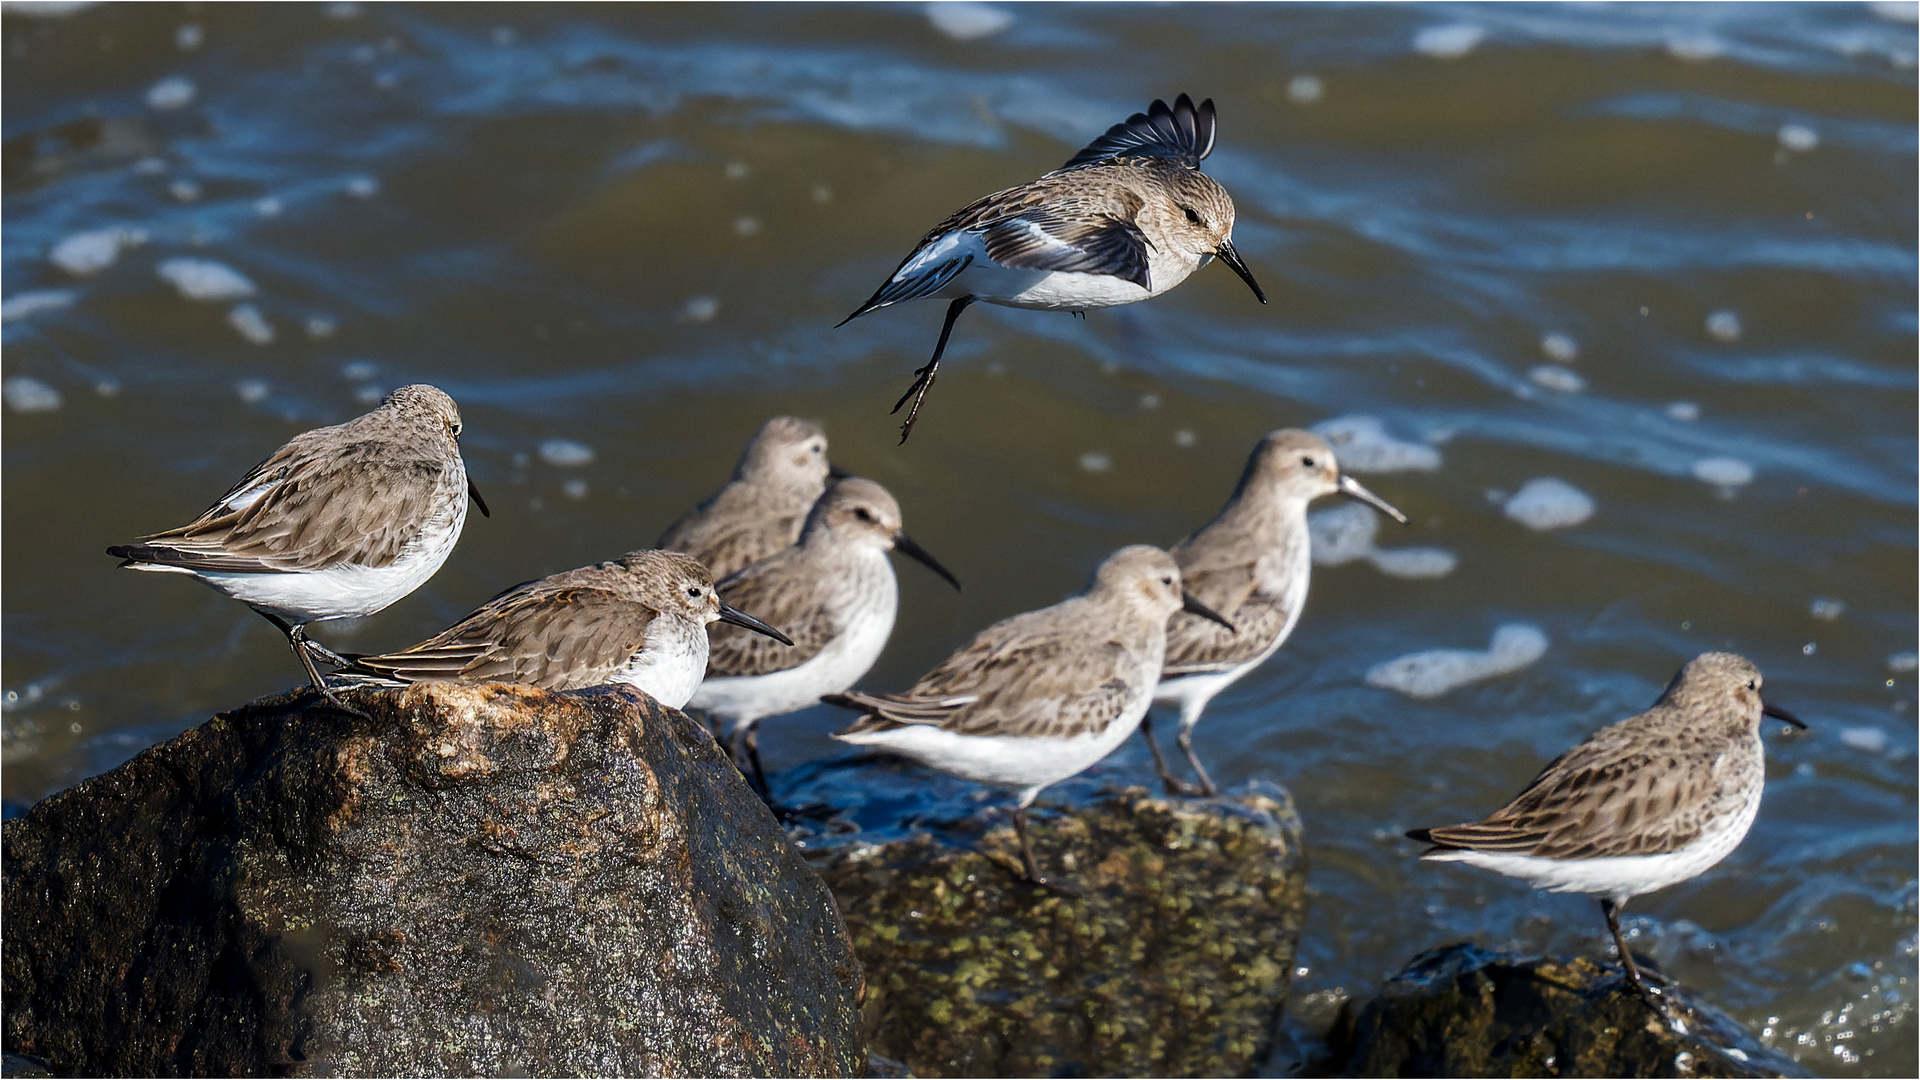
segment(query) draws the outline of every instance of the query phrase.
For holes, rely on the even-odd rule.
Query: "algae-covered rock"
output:
[[[499,685],[473,688],[423,686],[353,695],[368,719],[314,707],[307,691],[262,700],[215,719],[5,823],[5,1049],[45,1061],[55,1075],[470,1074],[786,1075],[858,1073],[868,1062],[858,1031],[859,969],[831,896],[707,734],[678,712],[618,689],[562,694]]]
[[[837,897],[867,975],[865,1026],[871,1049],[923,1076],[1232,1075],[1249,1073],[1265,1055],[1288,987],[1305,903],[1300,824],[1284,791],[1267,785],[1213,800],[1169,803],[1134,787],[1070,814],[1035,819],[1033,845],[1047,875],[1082,892],[1067,898],[1015,879],[1021,861],[1010,826],[997,827],[972,848],[955,848],[925,836],[842,854],[822,870]]]
[[[1356,1014],[1350,1003],[1330,1038],[1337,1075],[1373,1077],[1432,1076],[1471,1077],[1751,1077],[1808,1075],[1796,1063],[1760,1045],[1741,1025],[1710,1005],[1690,998],[1682,987],[1667,986],[1667,998],[1681,1025],[1662,1020],[1631,988],[1618,968],[1589,959],[1511,958],[1459,943],[1420,954]]]

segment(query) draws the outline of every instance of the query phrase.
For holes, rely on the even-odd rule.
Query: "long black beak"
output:
[[[1767,702],[1763,698],[1763,715],[1773,717],[1784,721],[1801,730],[1806,730],[1809,726],[1784,708]]]
[[[962,587],[958,580],[928,552],[901,530],[895,532],[892,538],[896,549],[927,567],[944,579],[957,591],[961,591]]]
[[[490,518],[490,511],[485,501],[470,476],[468,482],[468,493],[484,517]]]
[[[1403,525],[1408,524],[1408,520],[1404,514],[1349,476],[1341,473],[1337,482],[1338,490],[1343,494],[1373,506]]]
[[[835,480],[840,480],[849,478],[854,476],[855,474],[839,465],[830,462],[828,468],[828,473],[829,477]]]
[[[1233,633],[1237,634],[1237,627],[1225,618],[1184,589],[1182,591],[1183,605],[1182,610],[1221,625]]]
[[[1214,253],[1239,276],[1244,280],[1262,304],[1267,304],[1267,298],[1233,245],[1230,239],[1223,239]]]
[[[744,613],[722,601],[718,609],[720,620],[752,630],[770,637],[788,646],[794,645],[793,641],[784,634],[758,619]]]

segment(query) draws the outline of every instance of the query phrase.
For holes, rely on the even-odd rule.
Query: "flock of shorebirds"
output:
[[[298,434],[189,524],[107,550],[130,568],[186,574],[248,605],[283,631],[318,695],[351,713],[342,690],[423,682],[509,682],[562,691],[620,682],[724,726],[731,755],[770,802],[754,739],[759,721],[826,701],[861,714],[835,737],[1019,793],[1013,816],[1027,881],[1071,893],[1041,873],[1028,836],[1027,810],[1042,790],[1096,763],[1142,729],[1169,794],[1214,795],[1215,787],[1192,747],[1192,733],[1209,700],[1278,651],[1301,617],[1311,573],[1307,505],[1337,492],[1405,522],[1400,512],[1341,472],[1331,445],[1310,432],[1283,428],[1262,438],[1220,514],[1171,548],[1130,545],[1105,558],[1083,594],[994,623],[901,693],[855,690],[889,641],[899,597],[888,551],[914,558],[958,588],[958,580],[903,531],[900,505],[880,484],[836,471],[820,428],[786,416],[766,422],[723,488],[664,532],[655,547],[511,587],[429,641],[385,654],[341,656],[305,635],[309,623],[377,613],[426,582],[450,556],[471,503],[488,512],[460,457],[461,418],[453,400],[433,386],[410,385],[358,419]],[[1616,918],[1626,899],[1691,878],[1726,857],[1751,827],[1763,792],[1762,716],[1800,722],[1762,699],[1760,672],[1735,654],[1707,653],[1685,664],[1651,709],[1601,730],[1551,763],[1525,791],[1481,822],[1412,831],[1432,860],[1469,862],[1549,889],[1598,895],[1630,984],[1664,1013],[1660,992],[1640,977]],[[976,201],[935,226],[852,318],[911,298],[950,298],[938,345],[895,411],[912,399],[901,441],[917,418],[958,314],[972,301],[1073,312],[1140,301],[1169,290],[1216,256],[1266,299],[1231,242],[1235,206],[1225,190],[1199,169],[1214,144],[1215,107],[1182,96],[1119,123],[1056,171]],[[1146,721],[1153,702],[1177,704],[1191,783],[1173,775]]]

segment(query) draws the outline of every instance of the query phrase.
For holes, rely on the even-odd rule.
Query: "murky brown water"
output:
[[[900,687],[985,623],[1075,591],[1104,552],[1133,541],[1170,542],[1212,515],[1262,431],[1364,414],[1439,463],[1430,471],[1355,471],[1415,519],[1377,542],[1453,553],[1444,577],[1392,577],[1365,559],[1320,568],[1300,630],[1278,658],[1214,702],[1198,741],[1223,782],[1266,776],[1292,788],[1310,830],[1315,912],[1290,1031],[1299,1040],[1419,949],[1466,935],[1503,948],[1602,951],[1594,905],[1467,870],[1418,865],[1400,831],[1491,810],[1582,734],[1647,704],[1682,660],[1711,647],[1747,653],[1814,731],[1770,741],[1768,797],[1747,843],[1709,875],[1635,903],[1632,923],[1649,953],[1822,1073],[1901,1076],[1915,1070],[1916,119],[1914,7],[1008,7],[1005,27],[964,40],[907,7],[342,8],[129,5],[5,21],[4,796],[16,808],[298,675],[277,634],[247,611],[183,580],[115,572],[102,547],[186,518],[293,432],[353,415],[395,384],[430,380],[462,403],[469,465],[493,505],[428,587],[371,620],[318,634],[341,649],[389,649],[427,636],[506,584],[640,547],[724,477],[745,434],[776,411],[821,420],[838,460],[896,492],[912,532],[965,580],[963,596],[904,563],[901,623],[869,686]],[[920,429],[904,449],[886,412],[938,331],[939,305],[896,307],[834,330],[930,223],[972,197],[1052,168],[1108,123],[1181,89],[1217,99],[1222,133],[1209,169],[1238,199],[1237,242],[1274,301],[1262,309],[1224,268],[1209,268],[1166,298],[1086,319],[976,307],[963,321]],[[763,745],[788,795],[853,801],[864,826],[968,811],[974,790],[901,767],[836,768],[835,713],[822,708],[767,725]],[[1366,683],[1370,666],[1425,648],[1483,649],[1502,623],[1534,626],[1548,647],[1527,667],[1423,701]],[[1505,516],[1500,500],[1549,476],[1593,500],[1582,524],[1538,533]],[[189,301],[158,270],[181,257],[215,260],[253,282],[250,298]],[[1050,800],[1151,775],[1138,741]],[[555,467],[540,452],[554,438],[591,448],[590,464]]]

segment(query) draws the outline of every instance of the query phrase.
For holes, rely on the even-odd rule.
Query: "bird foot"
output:
[[[1187,782],[1170,777],[1164,777],[1163,781],[1168,797],[1211,798],[1219,793],[1212,784]]]

